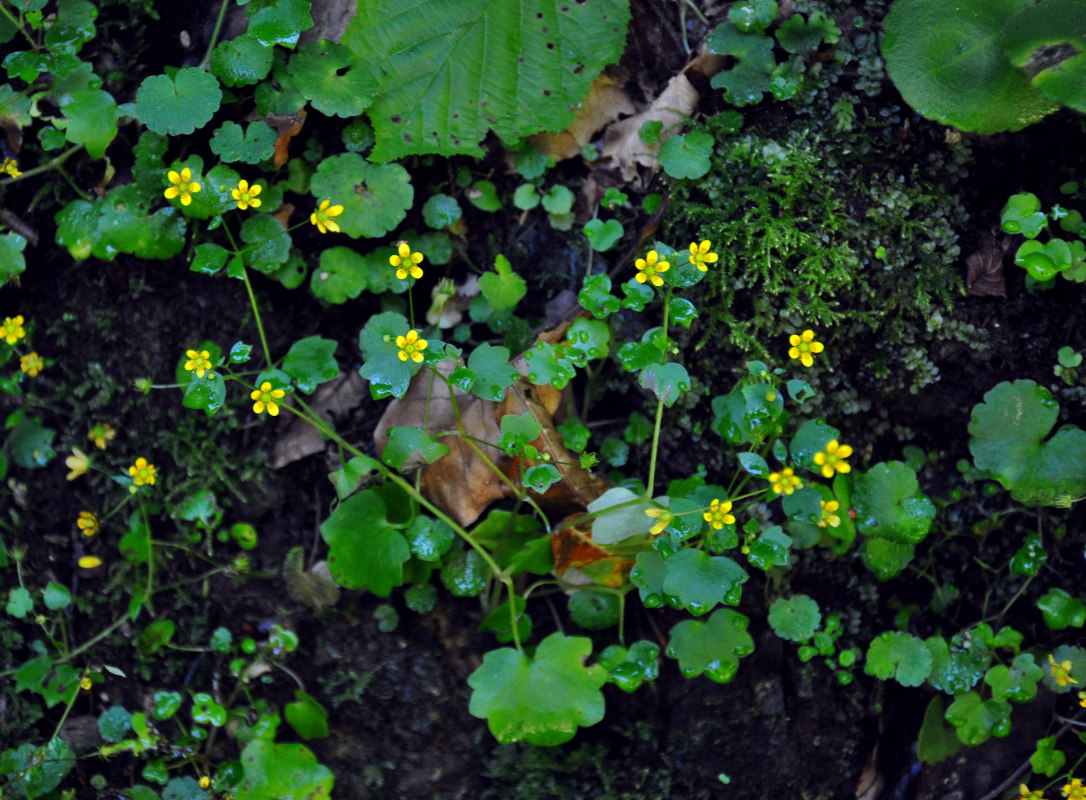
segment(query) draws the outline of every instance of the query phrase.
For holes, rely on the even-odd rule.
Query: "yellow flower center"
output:
[[[279,407],[277,401],[285,396],[285,391],[282,389],[273,389],[272,385],[270,381],[265,381],[260,384],[259,388],[252,391],[250,397],[254,400],[253,409],[254,413],[261,414],[266,410],[270,416],[277,416],[279,413]]]
[[[802,480],[794,474],[793,468],[785,468],[780,472],[772,473],[767,477],[775,494],[781,494],[790,495],[798,489],[802,487]]]
[[[730,512],[733,504],[729,501],[722,502],[718,499],[713,499],[711,503],[708,511],[704,512],[703,518],[714,530],[720,530],[726,525],[731,525],[735,523],[735,518]]]
[[[249,207],[258,208],[262,202],[258,197],[262,190],[261,185],[254,185],[250,186],[246,180],[240,180],[237,188],[232,190],[231,195],[236,202],[239,210],[245,210]]]

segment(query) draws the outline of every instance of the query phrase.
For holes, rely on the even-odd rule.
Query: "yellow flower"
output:
[[[706,265],[718,262],[718,255],[714,252],[710,252],[711,244],[710,240],[703,240],[700,245],[692,242],[690,245],[690,260],[697,268],[700,272],[706,272],[708,268]]]
[[[85,536],[90,537],[94,536],[98,532],[99,526],[99,521],[92,512],[84,510],[79,512],[77,521],[77,525],[80,530]]]
[[[418,265],[423,261],[424,257],[420,252],[412,252],[408,242],[400,242],[398,246],[398,253],[390,256],[389,261],[392,266],[397,267],[396,274],[397,278],[403,280],[407,278],[410,273],[411,278],[420,279],[423,275],[423,271]]]
[[[735,517],[729,513],[732,508],[732,504],[729,500],[722,503],[719,499],[712,499],[709,510],[703,513],[703,519],[710,524],[713,529],[720,530],[726,525],[731,525],[735,523]]]
[[[813,459],[815,464],[821,467],[822,477],[833,478],[836,472],[847,473],[852,469],[845,460],[853,453],[853,447],[846,445],[840,445],[837,440],[832,440],[826,444],[826,450],[815,454]]]
[[[1078,681],[1072,678],[1070,674],[1072,667],[1072,662],[1068,660],[1058,663],[1054,659],[1051,653],[1047,656],[1051,668],[1050,671],[1053,678],[1060,687],[1066,686],[1072,684],[1078,684]],[[1086,800],[1086,794],[1083,799]]]
[[[172,185],[164,191],[165,199],[173,199],[180,196],[180,201],[183,206],[189,206],[192,201],[191,195],[201,191],[201,185],[197,182],[192,180],[192,171],[186,167],[179,173],[171,169],[166,175]]]
[[[805,368],[813,365],[813,355],[823,352],[824,348],[823,344],[814,340],[815,333],[811,330],[805,330],[801,335],[791,334],[789,341],[791,346],[788,355],[794,360],[799,360]]]
[[[209,788],[211,782],[209,776],[204,775],[199,778],[198,784],[201,789],[205,789]]]
[[[645,259],[635,259],[635,266],[638,271],[635,277],[638,282],[643,284],[647,281],[657,287],[662,286],[664,282],[660,275],[665,272],[671,267],[668,261],[659,261],[659,255],[655,250],[651,250],[646,255]]]
[[[68,481],[74,480],[87,472],[91,464],[91,458],[85,453],[78,448],[73,447],[71,456],[67,457],[65,463],[70,470],[66,477]]]
[[[1079,704],[1081,707],[1086,708],[1086,691],[1078,691]]]
[[[86,691],[90,691],[90,690],[94,684],[89,676],[84,675],[80,680],[80,686],[82,690]],[[94,560],[98,560],[93,557],[88,557]],[[81,563],[84,559],[80,559]]]
[[[78,566],[84,569],[94,569],[101,566],[103,562],[96,556],[83,556],[78,559]]]
[[[135,486],[154,485],[156,481],[155,473],[156,469],[153,464],[149,464],[145,458],[141,457],[136,459],[135,463],[127,469],[132,478],[132,482]]]
[[[5,173],[9,175],[13,178],[19,177],[22,173],[18,168],[17,161],[11,158],[4,158],[2,164],[0,164],[0,173]]]
[[[32,378],[36,377],[44,367],[44,363],[40,357],[35,351],[21,357],[20,362],[20,367],[22,371]]]
[[[115,438],[116,433],[112,426],[107,423],[100,423],[91,429],[88,433],[88,437],[95,445],[98,449],[105,450],[110,442]]]
[[[794,474],[794,469],[790,468],[785,468],[780,472],[771,473],[768,477],[773,490],[777,494],[791,495],[796,490],[802,487],[802,482],[800,478]]]
[[[320,204],[317,210],[312,213],[310,219],[311,223],[317,227],[320,233],[324,234],[329,231],[334,232],[340,232],[340,227],[332,218],[341,215],[344,211],[344,207],[341,205],[330,206],[330,200],[324,199]]]
[[[251,187],[246,180],[242,179],[236,188],[232,190],[231,195],[236,202],[239,210],[245,210],[251,206],[253,208],[259,208],[262,202],[258,197],[262,190],[262,186],[254,184]]]
[[[398,336],[396,340],[397,347],[400,348],[398,355],[399,359],[406,362],[410,359],[416,363],[421,363],[424,359],[424,352],[428,345],[428,341],[420,338],[418,332],[412,328],[406,335]]]
[[[1045,800],[1043,796],[1043,790],[1030,790],[1025,784],[1021,784],[1019,788],[1020,794],[1019,800]]]
[[[1061,792],[1070,800],[1086,800],[1086,789],[1081,780],[1077,778],[1073,778],[1070,783],[1066,784],[1062,787]]]
[[[839,508],[839,504],[837,500],[826,501],[820,500],[821,510],[821,518],[817,524],[820,527],[824,528],[828,526],[834,528],[840,527],[841,519],[836,513]]]
[[[270,381],[264,381],[259,388],[251,391],[251,399],[255,401],[253,407],[254,413],[261,414],[266,410],[269,415],[273,417],[279,415],[279,407],[276,401],[284,397],[286,392],[282,389],[273,389]]]
[[[2,336],[8,345],[14,345],[25,336],[24,319],[20,314],[14,317],[5,317],[2,325],[0,325],[0,336]]]
[[[666,508],[646,508],[644,513],[649,517],[657,520],[650,529],[649,533],[654,536],[658,535],[664,531],[674,517],[673,513]]]
[[[198,352],[194,350],[186,350],[186,359],[184,366],[185,370],[191,372],[195,371],[196,377],[200,378],[204,377],[205,373],[210,372],[209,379],[214,379],[214,366],[210,360],[210,353],[206,349]]]

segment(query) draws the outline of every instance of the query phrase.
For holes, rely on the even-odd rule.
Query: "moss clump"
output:
[[[713,118],[705,125],[718,142],[712,170],[703,180],[682,182],[675,189],[664,240],[680,243],[708,237],[721,259],[700,286],[702,297],[694,299],[716,341],[753,356],[780,355],[785,336],[799,328],[813,327],[825,342],[864,341],[863,362],[847,365],[854,376],[866,375],[884,388],[919,387],[937,379],[937,369],[915,349],[940,338],[976,343],[976,331],[967,326],[942,324],[933,330],[926,320],[949,314],[951,301],[960,291],[957,230],[968,219],[957,200],[938,179],[938,166],[917,165],[894,139],[890,124],[869,119],[845,132],[759,128],[737,135],[727,133],[728,119]]]

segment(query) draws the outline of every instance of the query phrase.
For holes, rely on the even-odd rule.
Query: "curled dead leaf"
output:
[[[589,92],[575,118],[565,130],[557,133],[539,133],[530,139],[540,153],[558,160],[562,160],[578,156],[584,146],[590,142],[597,132],[620,117],[634,114],[636,107],[622,88],[621,82],[606,72],[592,83]]]

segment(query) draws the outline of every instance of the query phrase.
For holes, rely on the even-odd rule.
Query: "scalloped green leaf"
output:
[[[559,355],[557,350],[551,343],[540,340],[529,350],[524,353],[524,358],[529,370],[528,379],[530,383],[537,385],[548,384],[556,389],[562,390],[576,374],[576,370],[570,359]]]
[[[717,683],[727,683],[734,677],[738,669],[740,658],[751,654],[754,650],[754,641],[747,632],[749,618],[731,609],[718,609],[706,620],[684,620],[671,629],[666,653],[668,657],[678,660],[680,672],[688,679],[703,674]]]
[[[565,342],[567,346],[566,354],[573,365],[584,368],[590,360],[599,360],[605,358],[609,353],[610,329],[608,325],[600,320],[578,317],[567,330]]]
[[[866,657],[865,672],[882,680],[893,678],[906,687],[920,686],[932,671],[932,655],[923,640],[902,631],[885,631],[871,642]]]
[[[668,176],[677,179],[698,179],[707,174],[711,168],[710,157],[713,151],[714,141],[711,135],[703,131],[694,131],[686,134],[675,134],[663,142],[658,154],[658,161]]]
[[[403,565],[410,557],[410,549],[402,533],[388,524],[385,503],[375,490],[369,488],[344,500],[321,526],[321,534],[329,549],[328,565],[333,579],[342,587],[354,589],[367,588],[379,597],[387,597],[393,588],[403,583]]]
[[[775,37],[779,45],[791,54],[816,50],[822,43],[835,44],[839,39],[841,31],[837,27],[832,18],[819,11],[813,11],[806,22],[801,14],[795,14],[783,22],[776,32]]]
[[[222,98],[222,93],[218,81],[213,75],[194,67],[183,67],[172,77],[165,75],[148,76],[141,84],[137,92],[134,114],[146,127],[157,133],[170,135],[189,134],[207,124],[218,109]]]
[[[266,274],[271,274],[290,257],[291,235],[276,218],[268,214],[256,214],[246,218],[241,227],[240,236],[247,246],[243,253],[243,258],[246,265]]]
[[[1044,2],[1024,7],[1007,20],[1003,28],[1002,46],[1011,63],[1023,70],[1034,87],[1047,99],[1086,113],[1086,15],[1080,0],[1045,0]]]
[[[956,696],[954,703],[946,710],[945,717],[948,722],[957,729],[957,735],[964,744],[975,746],[987,741],[991,736],[1004,737],[1010,732],[1010,719],[1011,707],[1009,703],[996,700],[982,701],[979,694],[973,691]]]
[[[1030,703],[1037,695],[1037,684],[1043,679],[1044,671],[1035,661],[1032,653],[1023,653],[1016,656],[1009,667],[1001,664],[993,666],[984,677],[984,683],[991,688],[993,699],[997,701],[1007,701],[1017,703]]]
[[[732,559],[721,556],[710,556],[702,550],[686,548],[665,561],[667,570],[662,587],[665,594],[678,599],[684,608],[695,616],[700,616],[711,610],[719,603],[737,605],[742,584],[748,579],[747,573]]]
[[[210,70],[224,85],[234,88],[247,86],[258,83],[266,77],[271,69],[273,61],[273,48],[263,44],[254,37],[246,33],[232,40],[220,42],[213,51],[210,62]]]
[[[444,522],[435,518],[420,515],[415,517],[404,531],[404,535],[414,557],[427,562],[437,562],[448,551],[456,538],[455,531]]]
[[[388,429],[388,441],[381,455],[382,461],[397,470],[406,471],[422,465],[433,463],[450,452],[449,447],[434,438],[418,427],[402,426]]]
[[[964,0],[949,5],[942,0],[899,0],[892,5],[884,21],[883,53],[888,74],[907,103],[920,114],[939,123],[978,133],[989,134],[1007,130],[1019,130],[1037,121],[1058,108],[1057,104],[1045,98],[1009,60],[1002,46],[1004,27],[1011,15],[1028,5],[1031,0]]]
[[[1037,602],[1037,608],[1041,611],[1046,626],[1051,630],[1062,630],[1069,627],[1081,628],[1086,622],[1086,604],[1081,600],[1072,596],[1063,589],[1053,587],[1042,597]]]
[[[1034,506],[1061,505],[1086,495],[1086,432],[1073,426],[1065,426],[1048,438],[1057,420],[1059,407],[1049,391],[1029,379],[1000,383],[984,396],[984,402],[974,407],[969,427],[971,436],[969,446],[977,468],[990,472],[1017,502]]]
[[[15,233],[0,234],[0,277],[4,283],[24,272],[26,265],[24,252],[28,240],[19,234]]]
[[[592,248],[598,252],[605,252],[613,248],[623,236],[623,228],[619,220],[611,219],[604,221],[597,218],[587,221],[582,230]]]
[[[643,640],[634,643],[628,650],[618,645],[609,646],[600,654],[599,664],[609,671],[607,680],[623,691],[629,693],[634,691],[644,683],[655,680],[659,674],[659,663],[660,647],[654,643]]]
[[[215,131],[209,144],[211,150],[225,162],[243,162],[249,164],[257,164],[272,157],[274,153],[276,135],[272,128],[260,120],[252,122],[244,129],[238,124],[228,120]]]
[[[877,537],[904,544],[915,545],[925,538],[935,517],[935,505],[920,491],[915,472],[902,462],[882,462],[854,479],[851,501],[856,513],[855,522],[857,528],[866,536]]]
[[[377,81],[371,73],[367,60],[359,58],[346,46],[321,39],[301,46],[291,57],[288,67],[288,71],[294,84],[301,93],[316,109],[329,116],[354,117],[366,109],[377,90]]]
[[[268,798],[304,798],[308,800],[326,800],[330,797],[334,782],[334,773],[328,768],[318,763],[315,755],[302,744],[280,744],[268,739],[254,738],[242,751],[240,759],[244,776],[234,792],[236,800],[264,800]]]
[[[777,598],[770,607],[768,618],[770,624],[777,636],[790,641],[801,643],[812,637],[821,623],[822,616],[817,602],[805,594],[798,594],[788,598]]]
[[[276,0],[260,9],[255,13],[250,21],[247,33],[265,46],[280,45],[291,48],[297,44],[300,33],[313,27],[309,0]]]
[[[932,658],[932,667],[927,679],[928,683],[935,688],[948,694],[955,695],[972,689],[985,674],[992,659],[990,651],[978,637],[968,640],[957,634],[949,642],[941,636],[930,637],[925,642]]]
[[[453,197],[442,193],[438,193],[431,196],[422,207],[423,218],[427,226],[436,230],[440,230],[456,224],[462,218],[462,210],[457,200]]]
[[[792,544],[792,538],[783,532],[781,526],[772,526],[767,529],[756,539],[749,544],[748,560],[751,565],[759,569],[765,570],[773,566],[786,566],[789,562],[789,550]]]
[[[467,680],[473,691],[469,707],[470,714],[487,720],[490,731],[500,743],[523,742],[540,746],[558,745],[572,739],[578,728],[597,724],[604,716],[604,696],[600,690],[607,679],[607,671],[599,664],[588,667],[583,663],[593,650],[591,640],[583,637],[568,637],[561,633],[553,633],[541,642],[532,656],[508,647],[486,653],[482,664]]]
[[[603,319],[620,309],[620,301],[610,293],[611,285],[611,279],[605,274],[587,276],[584,280],[583,287],[578,294],[578,301],[580,305],[591,313],[596,319]]]
[[[622,54],[630,12],[627,0],[581,0],[561,5],[543,0],[480,4],[474,0],[448,0],[436,14],[431,3],[414,0],[406,4],[397,0],[360,0],[357,13],[340,40],[359,57],[371,61],[378,80],[378,95],[368,111],[378,137],[372,158],[383,162],[411,154],[428,153],[482,155],[480,143],[489,128],[509,143],[542,130],[561,131],[572,121],[593,80]]]
[[[310,288],[313,294],[329,303],[340,304],[357,297],[367,287],[370,270],[365,257],[348,247],[338,246],[324,250],[321,254],[318,268],[312,272]]]
[[[736,62],[734,66],[719,72],[711,78],[711,87],[724,90],[726,100],[733,105],[741,107],[761,102],[765,92],[770,92],[772,72],[777,65],[773,53],[773,39],[759,34],[741,32],[733,23],[722,23],[710,34],[706,42],[707,48],[713,53],[734,58]]]
[[[778,429],[784,409],[783,398],[778,391],[768,384],[753,384],[734,388],[729,394],[714,398],[711,405],[714,416],[711,429],[732,444],[759,444]],[[821,441],[821,437],[813,437],[811,442],[804,444],[798,433],[793,442],[793,458],[797,458],[796,451],[806,455],[806,449]],[[800,431],[805,432],[810,422],[801,427]],[[797,438],[801,443],[797,451]],[[823,443],[819,449],[825,449]]]
[[[344,213],[335,219],[344,233],[353,238],[375,238],[382,237],[402,222],[415,199],[408,172],[398,164],[372,164],[356,153],[344,153],[323,160],[311,179],[311,194],[319,201],[329,198],[333,205],[344,205]]]
[[[307,394],[311,394],[321,384],[339,376],[339,367],[334,355],[338,342],[317,336],[312,336],[297,341],[290,348],[280,368],[289,375],[298,389]]]
[[[728,12],[728,19],[736,28],[744,33],[751,33],[760,34],[773,23],[777,15],[779,8],[776,0],[740,0],[732,5]]]
[[[113,97],[108,92],[100,90],[85,90],[71,93],[61,105],[63,112],[69,123],[65,131],[65,135],[68,141],[84,145],[89,155],[96,159],[102,158],[106,149],[116,136],[117,130],[117,122],[121,113]]]

